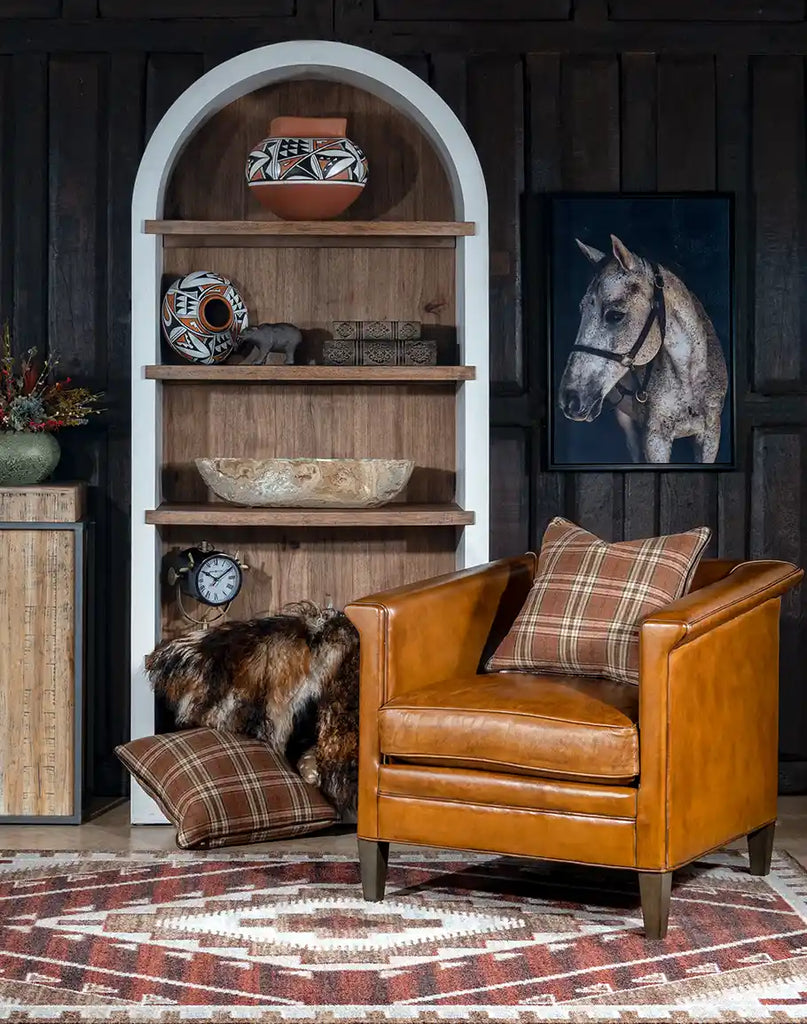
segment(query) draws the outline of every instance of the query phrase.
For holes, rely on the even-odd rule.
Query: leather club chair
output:
[[[646,618],[640,629],[640,686],[569,676],[510,673],[480,674],[480,668],[511,626],[531,587],[537,558],[531,553],[360,599],[345,609],[361,635],[358,839],[364,897],[383,900],[390,841],[637,870],[646,937],[661,938],[666,934],[673,870],[739,837],[748,836],[751,874],[769,873],[776,813],[780,599],[804,574],[785,562],[703,560],[689,594]]]

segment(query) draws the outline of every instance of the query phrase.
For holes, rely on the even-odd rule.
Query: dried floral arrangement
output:
[[[0,431],[23,432],[53,432],[65,427],[85,425],[89,417],[102,411],[99,406],[102,395],[87,388],[72,385],[70,376],[56,381],[53,376],[59,360],[52,355],[41,362],[36,361],[36,348],[29,349],[19,360],[19,366],[12,354],[10,329],[7,323],[3,326],[2,355],[0,359]]]

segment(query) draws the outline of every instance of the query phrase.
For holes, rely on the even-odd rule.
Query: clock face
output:
[[[221,554],[217,554],[201,563],[198,573],[196,583],[200,598],[207,603],[216,606],[225,604],[233,599],[239,592],[242,580],[242,573],[240,567],[232,558]]]

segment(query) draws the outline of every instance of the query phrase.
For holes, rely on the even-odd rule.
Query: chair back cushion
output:
[[[686,594],[711,532],[706,526],[680,534],[609,544],[562,517],[551,520],[543,539],[536,576],[530,592],[510,631],[487,662],[488,671],[523,671],[605,677],[614,681],[638,683],[639,629],[643,617]]]

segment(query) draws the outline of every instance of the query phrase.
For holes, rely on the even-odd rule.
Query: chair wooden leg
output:
[[[764,876],[769,874],[770,870],[775,828],[775,821],[747,835],[750,867],[750,874],[757,876]]]
[[[639,872],[639,881],[642,911],[646,937],[650,939],[662,939],[666,936],[667,932],[671,893],[672,872],[655,873],[647,872]]]
[[[358,847],[363,895],[365,900],[375,902],[384,900],[385,887],[389,850],[389,843],[358,838]]]

